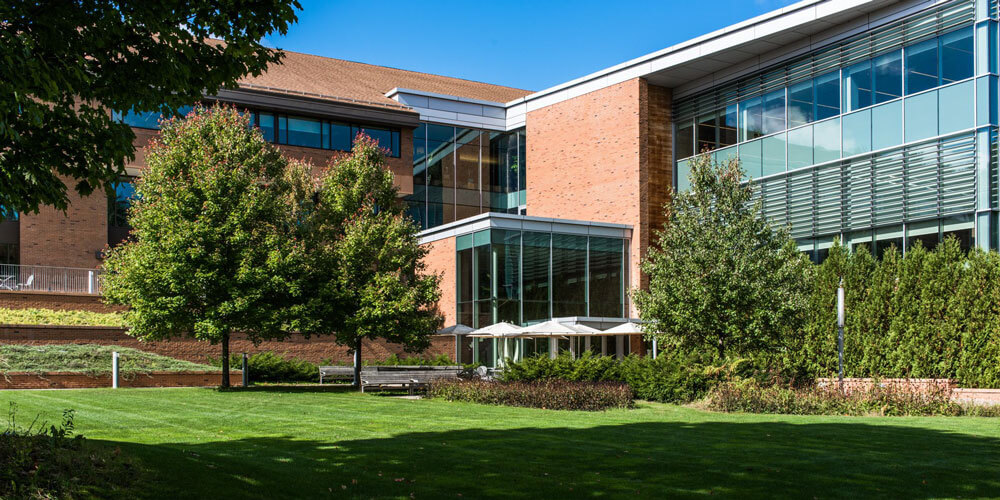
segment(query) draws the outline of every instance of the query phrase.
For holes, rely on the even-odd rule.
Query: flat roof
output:
[[[527,216],[523,215],[495,213],[490,212],[434,227],[420,232],[418,236],[419,243],[423,244],[489,229],[506,229],[569,234],[597,236],[630,239],[632,232],[632,226],[621,224]]]

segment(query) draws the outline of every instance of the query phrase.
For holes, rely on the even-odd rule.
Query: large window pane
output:
[[[257,125],[266,141],[272,142],[276,142],[276,122],[275,115],[270,113],[256,113],[257,117]]]
[[[872,108],[872,150],[878,150],[902,144],[903,127],[902,126],[902,112],[903,106],[901,101],[895,101]]]
[[[762,139],[750,142],[739,145],[739,159],[747,177],[752,179],[762,177]]]
[[[846,111],[851,111],[870,106],[873,102],[872,77],[872,60],[867,60],[860,63],[848,67],[843,70],[843,104]]]
[[[288,128],[287,139],[287,144],[291,145],[318,148],[322,147],[321,138],[321,121],[312,119],[305,118],[289,117],[287,123]]]
[[[885,102],[902,96],[902,58],[901,51],[897,50],[874,58],[873,63],[874,72],[873,76],[875,104]]]
[[[549,319],[549,300],[550,234],[531,232],[522,232],[523,255],[522,259],[523,319],[525,323]]]
[[[738,114],[737,107],[735,104],[726,107],[723,115],[720,119],[719,138],[720,147],[723,147],[736,144],[738,142],[737,131],[737,118]]]
[[[813,127],[814,133],[814,163],[818,164],[838,159],[840,158],[841,146],[840,117],[816,123]]]
[[[461,128],[456,128],[456,221],[481,213],[480,173],[479,162],[480,147],[479,142],[480,135],[477,130]]]
[[[974,73],[974,47],[973,28],[969,26],[946,34],[940,37],[941,43],[941,83],[945,84],[972,77]]]
[[[871,110],[869,109],[845,115],[842,119],[843,121],[843,146],[844,156],[850,156],[867,152],[872,151],[872,133]]]
[[[356,137],[359,133],[363,133],[376,141],[379,148],[386,150],[390,156],[398,156],[398,151],[393,152],[392,130],[366,126],[360,127],[352,127],[352,137]]]
[[[765,136],[785,129],[785,90],[781,89],[764,96],[763,113],[763,122],[762,131]]]
[[[785,134],[782,133],[762,139],[762,176],[770,175],[786,171],[785,164]]]
[[[696,144],[698,153],[707,150],[715,149],[717,138],[717,113],[712,113],[698,117]]]
[[[679,124],[677,128],[676,147],[676,159],[682,159],[694,155],[694,128],[693,123],[687,122],[683,124]]]
[[[677,162],[675,173],[677,181],[677,191],[685,191],[690,188],[690,181],[689,177],[690,173],[690,160],[684,160]]]
[[[788,170],[805,167],[813,164],[813,127],[807,126],[788,131]]]
[[[938,99],[936,91],[927,93],[905,99],[905,142],[910,142],[935,136],[938,132]]]
[[[906,91],[908,95],[937,87],[939,82],[938,40],[935,38],[918,43],[905,48],[906,66]]]
[[[805,124],[814,121],[814,83],[812,79],[790,86],[788,90],[788,123],[789,127],[793,127]]]
[[[755,139],[763,135],[762,114],[763,109],[762,102],[762,98],[756,97],[739,103],[740,123],[740,140],[743,141]]]
[[[942,135],[948,133],[973,127],[975,119],[975,82],[971,80],[962,83],[938,89],[939,109],[946,111],[939,113],[939,128],[938,133]]]
[[[839,71],[835,71],[819,76],[815,79],[816,97],[816,107],[814,115],[814,120],[821,120],[835,116],[840,115],[840,82]]]
[[[520,231],[500,230],[492,230],[491,234],[493,255],[492,259],[496,306],[498,321],[505,321],[515,324],[520,324]]]
[[[623,278],[622,274],[623,258],[623,240],[610,238],[590,237],[589,266],[589,316],[596,317],[623,317]]]
[[[552,234],[552,277],[553,317],[580,316],[587,316],[586,305],[586,272],[587,236]]]

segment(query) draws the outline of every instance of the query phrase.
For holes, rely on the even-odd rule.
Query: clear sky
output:
[[[488,1],[300,0],[304,8],[286,37],[270,37],[266,42],[282,49],[535,90],[541,90],[793,3],[793,0],[667,0],[643,2],[582,0],[578,1],[514,0]]]

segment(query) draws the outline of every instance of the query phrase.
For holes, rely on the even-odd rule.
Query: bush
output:
[[[264,382],[276,383],[293,382],[318,382],[318,365],[299,359],[285,358],[271,351],[264,351],[248,356],[248,363],[249,379],[251,383]],[[234,369],[240,369],[242,365],[242,354],[232,354],[229,365]],[[221,366],[221,360],[213,360],[214,364]]]
[[[504,382],[522,381],[555,380],[601,382],[618,382],[627,384],[638,399],[663,402],[689,402],[704,397],[713,386],[727,377],[732,368],[714,363],[710,355],[700,355],[674,351],[669,353],[663,353],[655,359],[630,355],[620,361],[610,356],[597,356],[587,352],[575,360],[564,354],[552,359],[545,356],[530,357],[509,365],[502,375]]]
[[[0,373],[15,372],[43,373],[48,372],[75,372],[98,376],[111,373],[113,352],[120,352],[120,372],[123,378],[128,379],[154,371],[211,371],[216,369],[212,366],[186,361],[123,346],[88,344],[50,344],[46,345],[0,344]]]
[[[394,353],[384,360],[365,361],[363,365],[370,366],[454,366],[456,364],[449,356],[442,354],[434,358],[427,358],[412,356],[401,358]]]
[[[877,384],[866,390],[859,390],[846,394],[834,388],[794,389],[777,385],[765,386],[754,380],[741,380],[721,383],[713,389],[706,401],[706,407],[716,411],[775,414],[881,416],[956,416],[963,415],[986,416],[1000,416],[1000,407],[965,406],[951,400],[949,391],[944,388],[932,388],[922,392],[895,385],[881,387]]]
[[[119,449],[111,450],[86,443],[81,435],[74,435],[74,410],[64,410],[62,424],[47,426],[43,424],[36,428],[34,422],[27,428],[21,428],[16,423],[16,406],[11,402],[7,428],[0,436],[0,498],[11,499],[87,498],[130,497],[134,495],[124,493],[137,481],[140,469],[120,453]]]
[[[428,392],[428,397],[444,399],[450,401],[460,401],[484,404],[562,410],[598,411],[614,408],[632,408],[634,405],[632,392],[626,384],[611,382],[572,382],[560,380],[544,380],[529,382],[491,382],[479,380],[440,381],[432,384]]]
[[[77,310],[56,310],[40,308],[28,308],[20,309],[0,308],[0,324],[49,325],[75,326],[79,325],[88,326],[97,326],[120,327],[125,326],[124,317],[121,313],[105,313]]]

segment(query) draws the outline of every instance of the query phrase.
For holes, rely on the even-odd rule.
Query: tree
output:
[[[674,194],[665,208],[666,222],[642,263],[642,270],[649,276],[649,289],[636,291],[635,298],[642,319],[648,323],[649,330],[668,342],[672,341],[682,346],[713,350],[721,357],[729,354],[746,355],[780,349],[782,334],[800,326],[808,292],[809,261],[797,249],[786,228],[772,226],[763,218],[761,201],[753,202],[751,185],[742,182],[743,172],[736,160],[721,164],[713,163],[706,154],[691,162],[691,190]]]
[[[306,242],[304,255],[308,263],[297,288],[302,299],[291,316],[296,329],[307,335],[333,332],[336,342],[353,350],[356,385],[359,381],[363,339],[380,339],[404,345],[407,350],[422,350],[430,344],[429,337],[439,328],[442,320],[435,306],[440,297],[439,276],[426,273],[423,259],[428,251],[417,242],[418,228],[399,201],[392,174],[385,166],[385,154],[372,139],[359,133],[350,155],[335,160],[320,179],[316,196],[301,202],[298,211],[304,223],[298,226],[300,237]],[[299,178],[309,175],[301,172]]]
[[[291,288],[287,277],[297,271],[300,242],[288,237],[293,222],[288,208],[295,186],[287,177],[290,162],[233,108],[197,108],[185,119],[175,119],[163,122],[160,137],[149,146],[146,157],[148,168],[137,184],[137,199],[130,210],[131,239],[113,249],[105,263],[105,299],[112,303],[129,305],[126,317],[130,335],[146,340],[160,340],[186,334],[222,346],[223,386],[229,387],[229,342],[232,332],[241,332],[253,341],[285,338],[290,334],[284,314]]]
[[[261,2],[224,2],[213,0],[160,0],[144,2],[124,2],[117,0],[80,0],[56,3],[21,0],[6,0],[0,6],[0,105],[0,206],[12,210],[35,213],[42,204],[65,210],[68,201],[67,188],[61,178],[75,178],[75,190],[85,196],[120,179],[126,163],[134,158],[133,133],[127,125],[115,122],[109,110],[172,112],[222,88],[233,87],[243,75],[260,75],[269,64],[280,62],[283,53],[266,48],[260,40],[272,32],[283,34],[296,19],[297,0],[276,0]]]

